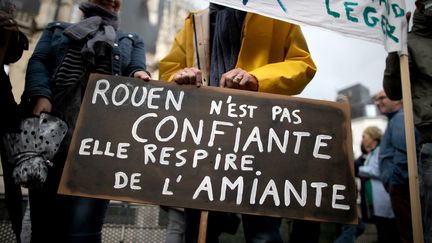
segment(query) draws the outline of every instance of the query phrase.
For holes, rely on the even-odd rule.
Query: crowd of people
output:
[[[119,12],[122,0],[90,0],[79,5],[84,17],[77,23],[52,23],[47,25],[32,54],[26,70],[25,86],[19,105],[14,99],[10,80],[5,70],[1,67],[0,94],[0,106],[8,116],[0,119],[0,135],[19,131],[20,121],[26,117],[39,117],[46,112],[62,119],[67,125],[68,129],[54,157],[46,162],[47,176],[37,185],[26,184],[29,188],[29,196],[32,243],[45,242],[102,242],[102,230],[109,200],[60,195],[57,191],[83,96],[90,73],[126,76],[148,81],[152,77],[147,70],[143,38],[135,33],[126,33],[119,29]],[[185,20],[183,28],[178,32],[168,54],[160,60],[158,79],[180,85],[211,86],[286,95],[298,95],[313,78],[317,70],[299,26],[289,23],[211,3],[208,8],[197,13],[190,13]],[[356,160],[356,175],[361,181],[361,215],[358,225],[343,225],[341,235],[335,242],[353,242],[364,230],[364,223],[372,223],[377,227],[377,242],[413,242],[407,155],[398,58],[397,53],[389,53],[383,79],[383,90],[373,96],[373,101],[380,112],[388,118],[387,128],[383,131],[373,125],[365,129],[362,136],[362,156]],[[432,4],[430,0],[419,0],[413,16],[413,28],[409,35],[408,44],[417,143],[424,236],[424,242],[431,243],[432,199],[432,108],[430,95],[432,88]],[[224,232],[236,232],[241,219],[245,242],[283,242],[280,230],[281,218],[246,214],[236,215],[209,211],[206,243],[219,242],[218,238]],[[0,60],[2,66],[19,60],[23,52],[28,49],[28,39],[18,28],[13,16],[14,7],[10,2],[2,0],[2,8],[0,12]],[[0,148],[7,207],[17,241],[20,242],[23,214],[21,189],[15,178],[14,163],[6,152],[6,145],[2,143]],[[200,210],[186,208],[165,208],[169,215],[166,243],[197,242],[200,224]],[[320,223],[306,220],[294,220],[290,242],[318,242]],[[196,32],[196,25],[208,26],[208,37]],[[234,220],[234,227],[227,230],[228,220]],[[195,43],[209,43],[198,47]]]
[[[365,159],[361,159],[358,166],[358,175],[362,181],[361,203],[362,221],[370,219],[376,226],[378,235],[378,242],[414,242],[413,225],[411,209],[411,200],[406,141],[404,114],[402,100],[402,89],[400,61],[398,53],[394,52],[388,54],[383,77],[383,89],[373,96],[373,101],[380,112],[388,118],[386,130],[380,139],[375,139],[377,155],[376,166],[371,166],[371,159],[374,153],[369,152],[364,146]],[[420,198],[423,232],[423,242],[431,242],[431,205],[432,201],[431,194],[432,190],[431,177],[431,136],[432,109],[430,96],[432,88],[432,2],[420,0],[415,2],[416,6],[413,16],[412,28],[408,35],[408,50],[410,81],[414,119],[415,150],[419,179]],[[370,127],[365,129],[363,136],[362,145],[365,146],[365,136]],[[409,11],[407,18],[409,22],[412,15]],[[378,186],[381,192],[376,191]],[[366,182],[376,182],[368,184]]]

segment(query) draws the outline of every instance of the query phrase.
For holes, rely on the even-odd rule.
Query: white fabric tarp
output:
[[[405,16],[406,12],[404,0],[300,0],[210,0],[210,2],[260,14],[269,17],[301,25],[306,25],[319,27],[338,32],[346,36],[352,37],[382,44],[389,53],[395,51],[406,53],[406,42],[407,24]]]

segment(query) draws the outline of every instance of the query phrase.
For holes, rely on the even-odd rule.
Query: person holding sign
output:
[[[15,7],[11,1],[0,0],[0,62],[0,106],[3,114],[0,120],[0,138],[1,138],[8,132],[16,130],[18,123],[18,108],[12,92],[12,88],[9,76],[4,69],[4,65],[16,62],[21,58],[23,51],[28,49],[28,39],[23,33],[19,31],[18,26],[14,18]],[[12,177],[13,169],[13,164],[6,156],[5,146],[0,139],[1,167],[2,165],[6,205],[15,235],[16,241],[20,243],[20,238],[23,216],[21,187],[15,184]]]
[[[232,88],[244,90],[290,95],[299,94],[313,77],[316,71],[316,67],[309,53],[308,48],[299,26],[251,13],[241,11],[211,3],[209,8],[203,11],[192,13],[186,18],[183,29],[178,32],[169,54],[160,61],[160,80],[171,81],[181,84],[209,85],[224,88]],[[250,215],[242,215],[243,226],[246,242],[282,242],[279,230],[281,220],[273,217]],[[196,242],[198,237],[199,213],[192,209],[186,209],[186,242]],[[207,233],[207,242],[218,242],[218,237],[225,223],[212,221],[214,212],[210,212]]]
[[[45,29],[28,64],[25,87],[21,102],[29,109],[29,113],[38,116],[44,112],[56,114],[65,120],[69,129],[53,162],[53,167],[49,169],[47,179],[41,188],[33,188],[29,190],[30,199],[32,230],[32,242],[101,242],[101,232],[105,214],[109,201],[107,200],[58,195],[57,190],[68,150],[88,78],[90,73],[96,73],[127,76],[145,80],[149,80],[150,76],[146,71],[144,44],[142,38],[135,33],[124,33],[118,29],[119,23],[118,14],[122,0],[92,0],[80,4],[80,9],[83,13],[83,19],[75,24],[57,22],[49,24]]]

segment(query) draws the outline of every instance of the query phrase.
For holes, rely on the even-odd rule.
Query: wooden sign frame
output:
[[[282,217],[346,223],[357,223],[356,187],[354,177],[350,117],[348,104],[313,100],[280,95],[211,87],[198,87],[158,81],[147,82],[131,78],[100,75],[91,75],[83,101],[62,177],[59,193],[63,194],[160,205]]]

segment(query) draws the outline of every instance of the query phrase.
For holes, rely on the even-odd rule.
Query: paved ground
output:
[[[147,205],[128,205],[115,203],[110,205],[103,231],[103,243],[137,243],[141,242],[160,243],[164,242],[166,222],[166,213],[157,206]],[[320,243],[332,243],[337,236],[338,232],[338,228],[336,224],[325,223],[321,225],[321,230]],[[15,242],[8,218],[0,218],[0,243],[11,243]],[[358,238],[356,243],[372,243],[376,241],[376,233],[373,225],[368,224],[365,233]],[[225,234],[220,237],[220,243],[244,243],[242,231],[240,227],[236,235]],[[28,217],[24,221],[23,232],[21,238],[23,243],[29,243],[29,238],[30,230]],[[284,238],[284,242],[289,242],[289,221],[285,220],[282,222],[281,232]],[[2,201],[0,198],[0,214],[5,209],[1,207]]]
[[[163,243],[165,234],[167,219],[166,213],[157,206],[151,205],[144,205],[128,204],[113,202],[110,205],[103,230],[103,243],[137,243],[141,242],[158,243]],[[1,167],[0,165],[0,243],[13,243],[15,240],[4,204],[4,191]],[[338,232],[338,225],[329,223],[322,223],[321,228],[320,243],[332,243],[337,236]],[[372,243],[376,241],[376,231],[373,225],[367,224],[365,233],[358,238],[356,243]],[[236,235],[223,234],[220,239],[221,243],[244,243],[242,228],[240,227]],[[28,243],[30,234],[30,222],[27,210],[23,224],[23,232],[21,238],[23,243]],[[288,220],[284,220],[281,227],[281,232],[284,238],[284,242],[289,242],[289,237],[290,225]],[[24,195],[27,196],[27,191],[23,190]]]
[[[158,206],[150,205],[136,205],[116,203],[111,203],[106,216],[105,224],[103,230],[103,243],[150,242],[164,242],[166,223],[162,223],[167,220],[160,217],[165,217],[160,211]],[[11,243],[15,242],[15,238],[11,228],[10,222],[4,207],[4,201],[0,197],[0,243]],[[23,221],[23,231],[21,235],[21,239],[23,243],[28,243],[30,240],[30,224],[29,215],[26,214]]]

